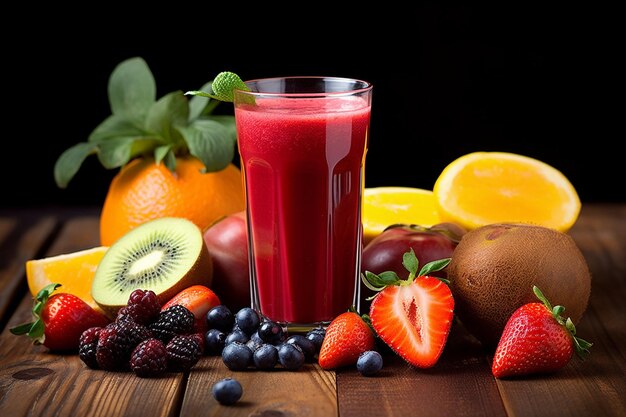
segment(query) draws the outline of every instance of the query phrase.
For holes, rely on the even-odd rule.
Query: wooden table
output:
[[[24,275],[24,264],[26,260],[84,249],[98,245],[98,210],[0,210],[0,417],[39,416],[273,416],[490,416],[626,416],[626,205],[615,205],[586,205],[571,233],[588,261],[593,277],[590,305],[578,328],[578,335],[594,343],[591,356],[585,361],[574,360],[554,375],[499,381],[490,376],[490,355],[458,325],[454,327],[443,355],[438,364],[430,370],[413,369],[395,356],[385,356],[385,368],[378,377],[363,378],[353,368],[329,373],[311,364],[296,373],[282,370],[231,372],[216,357],[205,357],[187,374],[179,373],[156,379],[142,379],[131,373],[96,371],[86,368],[76,355],[50,354],[44,347],[34,347],[24,338],[11,335],[7,328],[29,319],[31,303]],[[230,407],[220,406],[210,395],[212,384],[223,377],[234,377],[242,383],[245,392],[239,403]]]

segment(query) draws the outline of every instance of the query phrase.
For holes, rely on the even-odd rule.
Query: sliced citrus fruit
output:
[[[407,187],[375,187],[371,188],[365,188],[363,198],[362,215],[364,242],[366,244],[383,231],[387,226],[400,223],[421,225],[426,227],[431,226],[439,222],[433,192],[429,190]]]
[[[436,181],[433,189],[439,215],[443,221],[455,222],[470,230],[488,224],[500,222],[523,222],[548,227],[564,232],[570,229],[577,219],[581,208],[579,196],[570,181],[557,169],[539,160],[518,154],[502,152],[474,152],[460,157],[449,164],[442,172]]]
[[[34,296],[44,287],[52,282],[62,284],[56,292],[70,293],[77,296],[95,309],[101,311],[91,295],[91,288],[94,275],[98,264],[109,247],[101,246],[84,250],[40,259],[26,261],[26,275],[30,293]]]

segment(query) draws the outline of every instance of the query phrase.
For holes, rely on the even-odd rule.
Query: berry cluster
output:
[[[175,305],[161,311],[161,306],[154,291],[137,289],[131,293],[127,306],[120,309],[115,321],[102,328],[92,327],[83,332],[79,341],[79,357],[89,368],[108,370],[124,370],[129,368],[140,377],[151,377],[160,375],[167,371],[179,372],[187,371],[198,362],[204,351],[204,339],[201,334],[193,334],[194,315],[183,306]]]
[[[223,362],[230,370],[241,371],[251,367],[261,370],[267,370],[272,369],[279,365],[288,370],[298,370],[307,362],[315,361],[320,349],[326,331],[322,327],[311,330],[305,335],[296,335],[288,336],[280,325],[268,319],[261,317],[254,309],[247,307],[241,309],[234,315],[226,305],[219,305],[211,309],[207,314],[208,330],[205,334],[205,348],[208,355],[221,355]]]

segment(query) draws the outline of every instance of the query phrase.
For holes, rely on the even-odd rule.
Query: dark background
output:
[[[623,158],[613,147],[625,136],[617,118],[615,74],[619,74],[615,64],[624,48],[613,49],[615,39],[610,10],[576,9],[530,4],[467,5],[461,2],[377,10],[358,9],[344,15],[336,6],[313,8],[310,22],[251,10],[233,10],[228,13],[171,7],[154,17],[137,17],[112,7],[95,10],[82,18],[53,18],[49,13],[65,14],[62,10],[52,9],[29,13],[21,32],[4,33],[5,105],[4,157],[1,172],[5,188],[2,206],[101,205],[114,172],[102,169],[95,156],[89,158],[65,191],[57,188],[52,177],[55,159],[68,147],[87,138],[92,129],[110,114],[106,93],[109,74],[120,61],[138,55],[146,60],[156,79],[158,97],[171,91],[196,89],[223,70],[235,71],[244,79],[286,75],[324,75],[360,78],[374,83],[371,139],[366,168],[366,187],[393,185],[431,189],[441,170],[454,159],[472,151],[508,151],[538,158],[561,170],[575,186],[583,202],[626,202],[626,192],[621,183]],[[232,104],[221,103],[217,112],[232,115]]]

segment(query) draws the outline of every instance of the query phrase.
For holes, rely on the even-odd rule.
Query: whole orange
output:
[[[131,229],[149,220],[166,216],[187,218],[204,230],[221,217],[243,210],[245,206],[241,174],[240,169],[231,163],[222,171],[202,173],[204,166],[198,159],[188,156],[176,158],[176,169],[173,173],[162,163],[158,164],[151,158],[138,158],[125,165],[111,182],[100,217],[100,237],[102,246],[109,246]]]

